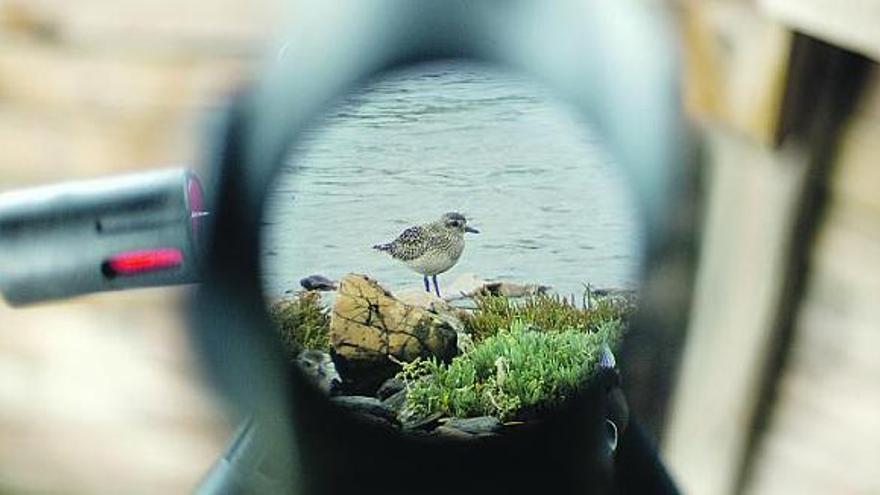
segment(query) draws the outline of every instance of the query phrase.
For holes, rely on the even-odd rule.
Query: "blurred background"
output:
[[[0,0],[0,190],[156,168],[194,164],[198,156],[199,134],[206,113],[250,74],[255,57],[274,26],[273,4],[268,1],[122,1]],[[199,369],[188,340],[180,307],[187,288],[145,290],[90,296],[70,301],[14,310],[0,303],[0,493],[185,493],[191,491],[221,451],[234,425],[227,424]]]
[[[657,307],[681,303],[674,295],[683,294],[691,300],[688,322],[659,324],[654,335],[639,336],[623,360],[628,398],[657,441],[673,474],[687,494],[880,493],[880,341],[880,109],[880,0],[831,2],[827,0],[685,0],[664,2],[675,16],[682,46],[684,101],[704,144],[695,186],[682,211],[682,236],[694,231],[700,258],[692,265],[686,243],[669,248],[668,270],[655,273],[647,288]],[[0,190],[196,161],[203,114],[248,77],[262,42],[276,29],[277,4],[268,0],[119,1],[1,0],[0,5]],[[0,306],[0,493],[176,493],[190,491],[221,450],[230,429],[203,378],[186,339],[179,306],[186,289],[161,289],[95,296],[23,310]],[[693,278],[693,296],[675,282]],[[664,312],[649,312],[644,317],[664,321]]]

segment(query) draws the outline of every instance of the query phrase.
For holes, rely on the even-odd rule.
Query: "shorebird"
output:
[[[407,228],[393,242],[372,246],[377,250],[389,253],[393,258],[402,261],[411,269],[423,275],[426,292],[430,292],[429,276],[433,281],[435,292],[440,297],[437,275],[446,271],[456,264],[462,253],[464,246],[464,236],[466,232],[479,233],[478,229],[468,226],[466,218],[458,212],[448,212],[436,221]]]

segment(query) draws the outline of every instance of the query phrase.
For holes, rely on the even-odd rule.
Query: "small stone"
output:
[[[442,425],[432,430],[432,435],[446,439],[457,440],[471,440],[477,437],[476,436],[461,430],[446,425]]]
[[[329,354],[327,353],[315,350],[305,350],[300,352],[296,359],[297,366],[311,383],[328,395],[336,392],[341,384],[341,379]]]
[[[407,395],[407,389],[403,389],[383,400],[382,403],[387,407],[398,413],[402,410],[405,404]]]
[[[612,298],[626,300],[634,300],[637,292],[631,289],[611,288],[597,288],[595,289],[591,289],[591,294],[603,298]]]
[[[404,429],[411,430],[431,430],[438,426],[443,417],[442,413],[437,412],[418,419],[402,418],[401,421],[403,424]]]
[[[398,423],[397,419],[396,412],[374,397],[358,396],[338,396],[331,399],[333,403],[360,415],[376,417],[391,423]]]
[[[510,297],[514,298],[523,297],[546,293],[548,289],[547,286],[536,284],[524,284],[505,281],[491,281],[482,279],[471,273],[460,275],[447,289],[448,296],[446,299],[450,301],[465,298],[471,298],[480,294],[486,294]]]
[[[305,290],[326,291],[332,291],[337,289],[337,284],[332,280],[321,275],[311,275],[300,280],[300,284]]]
[[[404,389],[406,385],[402,379],[396,377],[392,377],[384,382],[377,391],[376,395],[379,399],[384,400]]]
[[[616,367],[616,360],[613,353],[610,348],[607,344],[603,344],[598,364],[598,368],[603,368],[612,369]]]
[[[452,300],[472,297],[475,294],[489,282],[480,278],[472,273],[465,273],[456,278],[449,287],[446,288],[447,300]]]
[[[550,289],[546,286],[537,284],[524,284],[502,281],[488,282],[481,290],[493,295],[514,298],[531,296],[546,293]]]
[[[444,427],[453,428],[472,435],[478,435],[491,434],[499,432],[503,426],[499,419],[492,416],[483,416],[471,418],[452,418],[445,422]]]

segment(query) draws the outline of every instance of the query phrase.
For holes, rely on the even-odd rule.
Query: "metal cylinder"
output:
[[[132,288],[191,283],[198,281],[201,224],[205,215],[203,190],[196,176],[185,169],[174,169],[27,189],[0,194],[0,291],[10,304],[17,305],[64,298],[94,292]]]

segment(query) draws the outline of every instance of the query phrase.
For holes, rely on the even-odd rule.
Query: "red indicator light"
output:
[[[181,250],[174,248],[157,248],[122,252],[112,256],[102,264],[102,271],[106,277],[136,275],[179,267],[183,262],[183,254]]]

